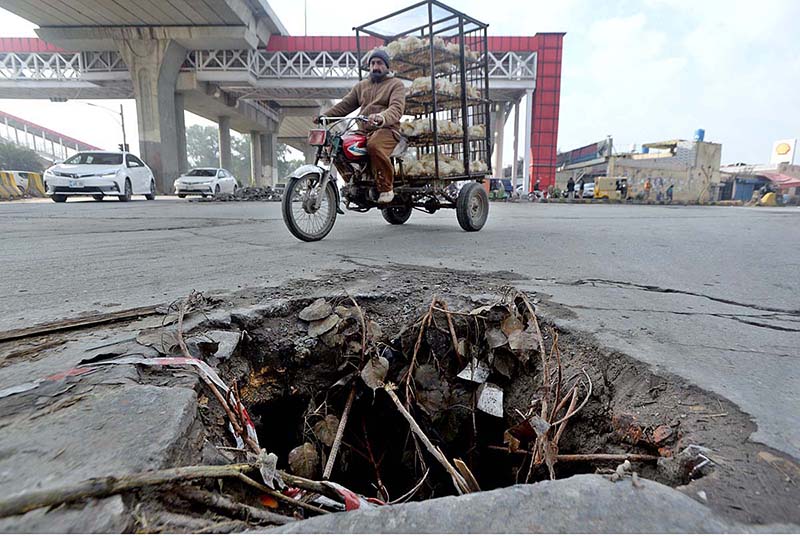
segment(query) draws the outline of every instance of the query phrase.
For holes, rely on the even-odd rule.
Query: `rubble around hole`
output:
[[[310,479],[319,478],[321,467],[334,457],[335,475],[342,475],[359,455],[352,446],[345,443],[337,460],[332,448],[343,421],[340,391],[348,386],[370,395],[356,400],[362,411],[387,411],[386,399],[380,392],[394,383],[419,426],[446,458],[456,464],[463,475],[474,475],[478,486],[482,477],[461,450],[449,445],[454,441],[462,441],[478,410],[506,429],[493,442],[504,445],[509,453],[530,451],[519,481],[554,477],[553,467],[559,463],[557,433],[571,417],[570,393],[591,399],[591,391],[583,377],[564,379],[563,391],[554,394],[556,372],[561,376],[561,361],[556,362],[554,336],[547,352],[531,305],[515,294],[495,303],[451,315],[443,301],[435,299],[425,314],[409,325],[385,329],[351,299],[341,298],[320,298],[299,310],[295,302],[280,300],[254,307],[256,312],[240,309],[228,315],[209,320],[201,304],[184,312],[185,341],[190,352],[216,366],[223,366],[226,375],[241,383],[244,402],[252,401],[251,392],[268,390],[273,397],[288,393],[309,397],[309,408],[296,425],[303,429],[301,440],[281,459],[273,454],[262,460],[262,478],[268,485],[283,489],[274,479],[278,466],[285,466],[295,475]],[[644,426],[622,414],[614,421],[620,440],[638,448],[670,448],[680,436],[670,425]],[[275,330],[274,337],[282,339],[282,361],[269,360],[257,366],[244,357],[264,341],[234,330],[269,320],[293,327],[286,331]],[[138,338],[168,355],[180,347],[176,316],[166,327],[140,333]],[[659,465],[659,471],[674,472],[676,482],[684,482],[687,467],[695,475],[711,466],[698,469],[696,452],[674,467],[667,462]],[[435,463],[423,450],[405,452],[401,462],[411,474],[422,475],[415,469],[420,459]],[[527,388],[527,404],[509,403],[504,393]],[[440,485],[425,485],[425,494],[417,490],[410,495],[416,498],[445,493]],[[528,377],[543,381],[541,386],[520,385],[519,377]],[[360,434],[358,430],[345,429],[345,438]],[[542,368],[550,370],[546,386]],[[216,404],[206,397],[208,407]],[[217,418],[227,422],[223,412]]]
[[[365,350],[368,355],[359,368],[360,386],[375,392],[389,384],[411,385],[411,405],[421,412],[419,416],[430,433],[447,441],[463,435],[463,428],[467,427],[471,412],[467,411],[459,418],[452,408],[472,408],[494,418],[513,423],[497,442],[503,442],[511,450],[533,449],[537,454],[534,465],[552,467],[557,461],[557,447],[552,443],[556,430],[547,420],[555,421],[555,415],[534,414],[530,410],[542,402],[544,385],[530,393],[530,407],[510,407],[504,403],[504,393],[520,375],[541,374],[539,360],[531,357],[542,356],[541,333],[536,325],[532,306],[516,296],[451,316],[441,300],[414,323],[401,328],[393,339],[382,339],[382,330],[377,322],[364,316],[357,308],[343,305],[345,299],[333,300],[318,299],[299,313],[297,318],[307,323],[309,338],[316,338],[329,350],[342,353],[350,365],[354,365]],[[332,424],[341,422],[335,413],[310,416],[313,439],[323,447],[331,447]],[[581,397],[591,398],[582,377],[579,385],[565,386],[561,399],[550,401],[549,411],[560,401],[559,417],[566,422],[570,418],[567,394],[581,392]],[[556,364],[551,350],[545,360],[555,383]],[[658,431],[658,442],[669,442],[673,435],[662,428]],[[348,385],[350,375],[327,385]],[[310,328],[328,323],[323,334]],[[477,320],[482,324],[476,333],[470,324]],[[524,423],[527,433],[520,432],[519,423]],[[362,325],[369,326],[362,334]],[[414,362],[417,351],[420,359]]]
[[[220,193],[213,196],[189,199],[190,201],[197,202],[213,202],[218,201],[225,202],[248,201],[280,201],[282,194],[278,189],[274,189],[268,186],[262,187],[247,186],[236,188],[233,193]]]

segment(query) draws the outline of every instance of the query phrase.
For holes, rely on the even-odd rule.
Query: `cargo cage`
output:
[[[401,132],[416,153],[416,158],[403,157],[395,159],[398,166],[395,185],[404,184],[414,190],[423,181],[437,180],[447,181],[480,180],[491,174],[492,139],[490,125],[488,41],[488,25],[435,0],[425,0],[355,28],[360,80],[368,67],[364,61],[377,46],[386,50],[390,57],[390,68],[396,77],[413,82],[406,95],[405,116],[412,116],[414,120],[401,122]],[[396,28],[406,28],[399,33]]]

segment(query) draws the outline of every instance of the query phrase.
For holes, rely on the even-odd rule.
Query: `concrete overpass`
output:
[[[129,2],[122,0],[47,0],[51,9],[41,9],[41,3],[31,0],[0,0],[1,6],[40,25],[37,31],[43,39],[0,39],[0,98],[136,98],[141,153],[159,177],[159,187],[163,192],[186,164],[183,109],[219,123],[222,166],[230,166],[230,128],[251,134],[253,182],[271,182],[277,178],[276,142],[281,141],[304,151],[309,120],[327,101],[342,97],[358,77],[354,37],[290,37],[265,0],[172,0],[166,4],[152,0],[141,3],[134,14]],[[494,169],[502,168],[502,127],[516,105],[518,123],[519,101],[527,97],[530,113],[526,119],[525,174],[542,175],[555,167],[562,34],[540,34],[528,37],[489,37],[490,98],[497,102],[494,121],[497,134]],[[87,9],[89,2],[98,9]]]

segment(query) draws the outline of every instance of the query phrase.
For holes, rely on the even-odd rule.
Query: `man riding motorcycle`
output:
[[[341,117],[361,108],[360,114],[368,117],[369,121],[360,123],[360,129],[367,137],[367,151],[373,176],[379,193],[378,204],[389,204],[394,198],[393,186],[394,171],[390,156],[400,138],[399,123],[405,108],[405,89],[403,83],[389,71],[389,56],[384,50],[376,49],[370,54],[368,62],[370,71],[369,78],[361,81],[346,95],[342,101],[325,112],[322,116]],[[319,123],[319,117],[314,122]]]

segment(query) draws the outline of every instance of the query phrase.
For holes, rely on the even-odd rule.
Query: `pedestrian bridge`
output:
[[[264,0],[253,0],[249,16],[243,6],[244,0],[180,0],[196,20],[181,20],[185,26],[157,26],[178,16],[164,12],[153,20],[130,21],[121,0],[104,0],[91,21],[78,11],[37,15],[33,1],[18,0],[8,9],[42,26],[37,32],[45,39],[0,38],[0,98],[85,99],[136,98],[140,133],[140,152],[147,161],[157,161],[154,167],[161,189],[186,165],[183,109],[219,123],[222,166],[229,167],[229,128],[251,135],[253,179],[257,184],[277,179],[275,147],[279,140],[306,152],[305,138],[310,119],[334,99],[342,98],[358,78],[359,61],[355,36],[311,37],[289,36]],[[554,175],[560,83],[562,33],[518,37],[490,36],[485,58],[488,63],[495,135],[494,169],[502,168],[503,126],[513,110],[518,125],[519,102],[526,98],[524,174]],[[217,4],[225,5],[227,22],[211,17]]]

